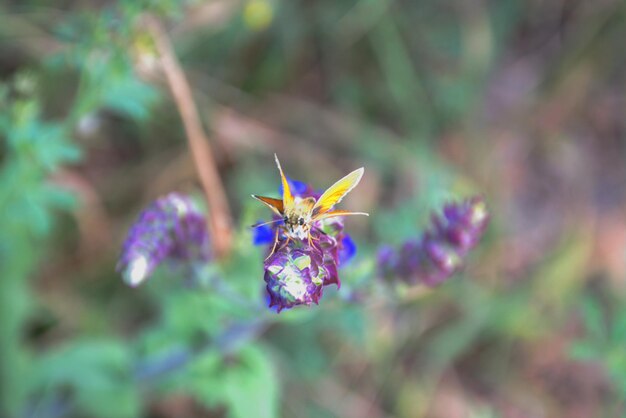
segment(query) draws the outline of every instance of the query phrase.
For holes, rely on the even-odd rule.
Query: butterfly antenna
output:
[[[282,219],[276,219],[274,220],[257,224],[249,226],[252,228],[255,228],[266,225],[278,222],[283,221]]]

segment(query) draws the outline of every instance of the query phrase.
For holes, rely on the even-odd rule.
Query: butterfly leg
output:
[[[316,243],[319,245],[320,241],[320,236],[313,236],[313,235],[310,230],[309,232],[308,241],[309,246],[313,247],[314,248],[318,248],[313,244]],[[313,226],[314,229],[318,231],[323,235],[328,235],[323,231],[318,227],[314,226]]]
[[[277,228],[273,246],[271,251],[267,257],[264,259],[266,260],[270,258],[275,252],[280,250],[286,246],[290,242],[291,238],[289,235],[286,235],[286,240],[278,249],[277,246],[279,240],[280,228]]]
[[[309,233],[309,245],[312,245],[311,240],[312,239],[316,241],[318,241],[320,240],[320,236],[316,237],[313,237],[312,234]],[[312,226],[322,235],[327,236],[329,235],[326,233],[320,228],[316,226]]]
[[[289,243],[291,239],[292,238],[287,235],[287,237],[284,243],[281,247],[281,249],[287,246],[288,242]]]
[[[264,261],[268,260],[271,256],[275,253],[277,244],[278,244],[278,240],[280,232],[280,228],[276,228],[275,236],[273,245],[271,250],[267,257],[266,257]]]

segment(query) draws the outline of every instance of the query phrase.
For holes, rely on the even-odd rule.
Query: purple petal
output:
[[[340,264],[343,265],[351,260],[356,254],[356,249],[357,251],[356,245],[352,239],[349,234],[345,234],[342,239],[340,244],[339,257]]]
[[[314,192],[310,186],[303,182],[287,178],[289,186],[291,192],[294,196],[307,197],[313,194]],[[279,193],[282,198],[283,194],[282,182],[279,187]]]
[[[271,225],[264,225],[253,228],[253,244],[258,245],[273,244],[275,237],[274,230]]]

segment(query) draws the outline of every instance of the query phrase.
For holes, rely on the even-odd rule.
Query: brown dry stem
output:
[[[159,22],[153,18],[147,18],[147,25],[153,35],[160,63],[183,123],[188,143],[199,178],[205,193],[208,209],[208,226],[211,234],[214,251],[218,257],[224,257],[229,253],[232,243],[232,218],[225,192],[216,166],[207,136],[204,131],[188,80],[177,59],[170,41],[166,33]]]

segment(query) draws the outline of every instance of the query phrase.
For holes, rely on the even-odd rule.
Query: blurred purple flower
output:
[[[271,225],[261,225],[263,226],[254,227],[253,232],[253,245],[260,245],[273,244],[274,238],[274,231]],[[262,221],[257,222],[261,223]]]
[[[397,252],[391,246],[384,246],[379,249],[377,262],[379,270],[382,276],[388,279],[397,277],[409,283],[423,283],[429,286],[434,286],[443,282],[450,277],[462,267],[464,257],[480,240],[489,221],[488,212],[484,200],[480,197],[474,197],[459,203],[451,203],[444,206],[442,216],[433,215],[431,226],[419,239],[407,240]]]
[[[300,305],[318,304],[325,286],[332,284],[340,285],[338,266],[352,258],[356,252],[356,245],[344,230],[343,220],[340,216],[316,222],[311,230],[312,239],[311,244],[306,240],[288,240],[280,223],[257,227],[253,237],[254,244],[268,244],[268,253],[272,248],[278,231],[278,240],[275,252],[264,263],[266,288],[269,298],[269,306],[278,312]],[[319,198],[320,194],[305,183],[289,180],[293,195],[297,197],[312,197]]]
[[[126,283],[132,286],[137,286],[147,279],[158,265],[165,261],[183,262],[206,261],[210,259],[210,243],[204,215],[189,197],[176,193],[171,193],[158,199],[142,212],[128,232],[116,270],[121,273]]]
[[[339,255],[340,264],[344,264],[351,260],[356,254],[357,248],[355,243],[352,239],[348,234],[344,234],[340,244]]]
[[[303,182],[289,178],[288,179],[289,187],[291,191],[294,196],[298,196],[305,197],[310,196],[319,197],[319,194],[315,194],[314,190],[307,184]],[[283,194],[282,183],[279,187],[279,193],[282,198]]]

